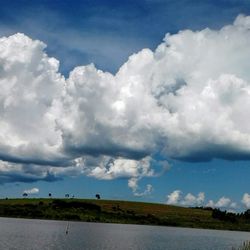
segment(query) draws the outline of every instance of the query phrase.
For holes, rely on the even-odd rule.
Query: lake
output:
[[[0,218],[0,250],[14,249],[23,250],[49,249],[72,250],[78,249],[89,250],[127,250],[131,249],[142,250],[179,250],[183,249],[188,250],[202,249],[221,250],[231,250],[233,246],[237,247],[245,240],[250,240],[250,233],[244,232],[209,230],[154,226],[93,223],[81,222],[69,222],[69,233],[66,235],[67,222],[63,221],[19,219],[5,218]]]

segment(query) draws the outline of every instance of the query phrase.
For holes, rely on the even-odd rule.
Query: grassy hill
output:
[[[136,202],[109,200],[75,199],[27,199],[16,199],[0,200],[0,217],[7,217],[30,218],[68,220],[95,222],[141,224],[155,225],[176,226],[202,228],[221,229],[250,231],[250,221],[243,216],[233,216],[233,219],[225,213],[223,218],[214,216],[214,210],[210,210],[199,208],[188,208],[159,204]]]

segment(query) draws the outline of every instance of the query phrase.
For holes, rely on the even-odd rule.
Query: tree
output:
[[[250,209],[249,209],[245,211],[244,214],[245,219],[249,221],[250,219]]]
[[[214,209],[213,209],[212,213],[212,217],[215,219],[217,219],[230,222],[233,223],[237,222],[237,216],[236,214],[225,211],[220,211],[222,210],[216,208]]]
[[[25,191],[22,196],[25,197],[29,196],[28,195]]]
[[[65,194],[65,198],[69,198],[71,196],[69,194]]]
[[[96,194],[95,196],[99,201],[100,197],[100,194]]]
[[[52,195],[50,192],[48,195],[51,199]]]

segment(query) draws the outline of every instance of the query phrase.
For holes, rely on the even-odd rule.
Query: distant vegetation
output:
[[[95,222],[141,224],[190,227],[197,228],[221,229],[250,231],[250,210],[240,214],[235,214],[210,208],[188,208],[159,204],[137,202],[119,201],[104,200],[98,199],[95,200],[67,198],[69,199],[54,199],[50,197],[47,199],[8,199],[0,200],[0,217],[7,217],[30,218],[82,221]]]

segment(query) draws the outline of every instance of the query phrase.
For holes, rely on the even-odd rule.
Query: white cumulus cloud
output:
[[[225,197],[221,197],[217,202],[216,204],[215,202],[215,207],[221,208],[228,207],[231,202],[231,200],[230,199]]]
[[[33,188],[25,190],[24,189],[23,193],[30,194],[38,194],[39,193],[39,189],[37,188]]]
[[[196,196],[190,193],[187,194],[181,202],[182,205],[189,206],[199,206],[203,205],[205,198],[205,193],[203,192],[201,192]]]
[[[250,194],[246,193],[243,195],[241,202],[242,202],[242,203],[247,209],[250,208]]]
[[[182,192],[180,190],[176,190],[171,193],[172,194],[167,195],[167,199],[166,203],[170,205],[177,205],[179,202],[181,198]]]
[[[237,203],[232,201],[231,200],[230,198],[223,196],[216,202],[212,201],[214,200],[209,200],[207,204],[206,203],[206,207],[218,208],[225,209],[233,209],[237,208]]]
[[[203,161],[219,158],[231,160],[250,158],[250,121],[248,113],[250,105],[250,16],[239,15],[233,23],[218,30],[205,29],[200,31],[183,30],[175,34],[167,34],[161,44],[153,51],[145,49],[129,57],[116,74],[101,71],[92,64],[77,67],[71,71],[67,79],[59,73],[59,61],[45,54],[46,45],[42,42],[20,34],[0,38],[0,182],[46,180],[51,181],[66,175],[84,174],[100,179],[109,179],[126,177],[139,179],[145,176],[156,176],[160,167],[166,169],[168,158],[192,161]],[[204,199],[202,194],[195,196],[189,193],[183,200],[184,204],[202,203]],[[169,201],[173,203],[180,193],[176,192]],[[227,200],[221,200],[217,205],[223,205]]]
[[[204,202],[205,198],[205,193],[203,192],[198,193],[197,196],[193,195],[194,194],[189,193],[183,197],[183,195],[182,191],[178,190],[176,190],[174,191],[168,195],[167,194],[167,199],[166,204],[172,205],[191,206],[202,206]]]
[[[166,204],[171,205],[183,206],[188,207],[203,207],[203,206],[207,207],[223,209],[227,209],[229,211],[233,211],[238,208],[238,204],[237,203],[232,201],[230,198],[223,196],[220,198],[215,203],[213,200],[209,200],[205,204],[205,194],[204,192],[200,192],[196,195],[189,193],[185,195],[183,193],[181,190],[175,190],[167,196]],[[248,194],[244,194],[242,201],[242,202],[247,208],[247,199],[249,199],[249,208],[250,206],[250,194],[248,198]]]

